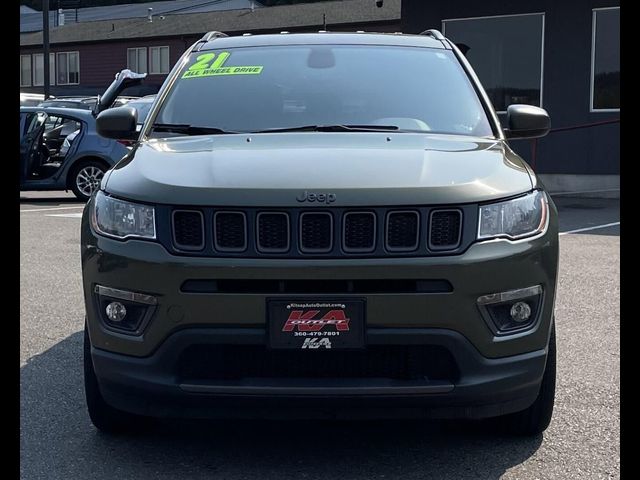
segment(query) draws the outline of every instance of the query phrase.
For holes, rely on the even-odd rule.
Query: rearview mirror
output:
[[[135,108],[123,106],[105,110],[99,114],[96,120],[96,127],[97,133],[103,137],[120,140],[136,140],[139,134],[136,128],[137,124],[137,112]]]
[[[505,136],[509,139],[513,139],[536,138],[545,136],[550,131],[550,118],[546,110],[534,106],[522,104],[511,104],[507,110],[507,126],[504,130]]]

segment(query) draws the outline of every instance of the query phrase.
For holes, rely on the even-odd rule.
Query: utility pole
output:
[[[44,85],[44,100],[48,99],[50,92],[50,78],[49,37],[49,0],[43,0],[43,51]]]

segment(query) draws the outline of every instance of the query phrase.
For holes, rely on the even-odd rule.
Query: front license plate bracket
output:
[[[342,299],[338,298],[324,299],[310,298],[294,299],[279,299],[267,299],[267,316],[268,346],[273,349],[299,349],[311,351],[345,349],[362,349],[365,345],[365,334],[366,324],[365,320],[366,308],[364,299]]]

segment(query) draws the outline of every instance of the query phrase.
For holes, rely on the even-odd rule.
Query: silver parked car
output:
[[[137,130],[140,131],[143,124],[147,117],[156,98],[156,94],[152,94],[136,99],[131,100],[125,105],[133,108],[137,111]]]
[[[41,103],[45,99],[43,94],[32,93],[20,92],[20,106],[35,106]],[[56,97],[48,97],[52,99]]]

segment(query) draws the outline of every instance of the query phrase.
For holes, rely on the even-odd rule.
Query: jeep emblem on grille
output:
[[[335,202],[336,198],[336,195],[332,193],[314,193],[306,191],[295,199],[299,202],[313,202],[324,203],[329,204]]]

